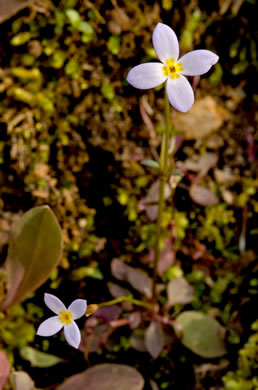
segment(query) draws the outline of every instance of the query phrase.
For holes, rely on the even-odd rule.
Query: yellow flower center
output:
[[[164,76],[169,77],[172,79],[179,78],[179,72],[183,71],[183,67],[182,67],[181,63],[175,63],[174,57],[165,61],[166,65],[165,64],[162,68],[164,75]]]
[[[72,323],[72,320],[73,316],[71,312],[69,311],[61,311],[59,314],[59,319],[63,324],[68,325]]]

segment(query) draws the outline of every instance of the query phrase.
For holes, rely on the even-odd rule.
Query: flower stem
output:
[[[123,296],[119,297],[107,302],[105,302],[98,304],[98,307],[109,306],[125,301],[129,302],[137,306],[145,307],[146,308],[150,310],[153,310],[154,308],[152,304],[141,301],[138,300],[133,298],[130,296]]]
[[[164,207],[165,195],[165,186],[167,181],[168,173],[168,151],[169,147],[170,125],[170,107],[168,98],[165,87],[165,130],[162,141],[160,157],[160,181],[159,192],[158,209],[158,213],[156,227],[156,237],[154,249],[154,265],[152,285],[152,299],[155,304],[157,297],[156,287],[157,281],[157,270],[160,252],[160,242],[162,219],[162,215]]]

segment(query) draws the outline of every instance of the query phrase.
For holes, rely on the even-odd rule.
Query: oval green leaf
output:
[[[1,307],[5,308],[15,303],[22,301],[28,294],[32,292],[45,282],[57,264],[62,252],[62,233],[56,218],[48,206],[40,206],[32,209],[25,213],[15,227],[10,240],[7,259],[5,263],[5,267],[7,275],[7,295]]]
[[[214,319],[203,313],[194,311],[185,311],[179,315],[176,319],[177,323],[182,327],[183,333],[183,337],[182,342],[185,346],[198,355],[205,358],[213,358],[223,356],[226,352],[226,350],[222,336],[223,332],[222,326]]]
[[[33,367],[38,367],[42,368],[49,367],[53,366],[64,361],[65,360],[54,355],[39,351],[36,349],[29,346],[24,347],[20,349],[20,354],[22,358],[29,361]]]
[[[161,169],[160,168],[160,166],[158,162],[154,160],[143,160],[141,163],[141,164],[146,166],[149,167],[153,168],[157,170]]]

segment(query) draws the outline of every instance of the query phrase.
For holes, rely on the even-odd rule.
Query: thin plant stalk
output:
[[[137,306],[145,307],[145,308],[149,310],[153,310],[155,308],[149,303],[145,302],[132,298],[134,297],[128,296],[121,296],[119,297],[107,302],[105,302],[98,304],[98,307],[110,306],[124,301],[129,302]]]
[[[169,143],[169,139],[171,131],[170,118],[170,106],[165,87],[165,130],[162,141],[160,156],[160,181],[159,192],[158,209],[158,213],[156,227],[156,237],[154,249],[154,264],[152,284],[152,299],[155,304],[157,297],[157,293],[156,289],[157,281],[157,271],[160,253],[160,241],[162,225],[162,215],[164,207],[165,197],[165,187],[167,182],[168,176],[168,159]]]

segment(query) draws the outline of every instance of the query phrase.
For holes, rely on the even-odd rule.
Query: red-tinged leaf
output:
[[[96,318],[100,319],[104,322],[106,322],[108,323],[116,319],[118,319],[121,312],[121,307],[117,305],[113,305],[111,306],[101,307],[90,317],[92,318]]]
[[[193,300],[194,294],[194,290],[192,286],[182,277],[172,279],[168,284],[167,289],[168,302],[167,303],[168,307],[172,307],[173,305],[180,304],[185,304],[189,303]]]
[[[248,161],[251,163],[255,161],[256,157],[256,148],[253,135],[249,129],[246,129],[245,134],[248,147]]]
[[[6,383],[10,373],[10,369],[9,362],[5,354],[1,351],[0,352],[0,390],[4,389],[4,387]]]
[[[160,255],[158,265],[158,272],[159,276],[162,276],[167,269],[174,263],[175,257],[175,252],[173,248],[173,244],[172,244],[171,240],[167,240],[165,244],[165,248],[164,249],[160,251]]]
[[[109,324],[98,324],[94,329],[94,331],[89,333],[86,338],[85,341],[86,346],[85,349],[88,353],[93,353],[97,351],[106,344],[107,341],[110,335],[113,331]],[[88,326],[88,322],[87,320],[87,324]],[[86,327],[89,328],[89,326]]]
[[[214,205],[218,203],[218,199],[216,195],[213,193],[207,188],[197,185],[196,186],[195,184],[191,186],[190,191],[190,195],[193,201],[200,205],[204,206],[209,205]]]
[[[160,354],[163,349],[164,345],[164,334],[161,326],[159,322],[155,321],[152,321],[145,332],[145,343],[147,350],[154,359],[156,359]]]
[[[127,274],[127,270],[128,266],[122,261],[118,259],[113,259],[111,263],[111,271],[113,276],[117,279],[122,281],[126,280]]]
[[[122,261],[118,259],[113,259],[111,263],[111,271],[113,275],[118,279],[122,281],[127,281],[134,289],[143,294],[148,298],[150,298],[152,294],[152,280],[144,271],[136,269],[126,264]]]
[[[158,207],[157,205],[159,197],[159,193],[160,181],[155,181],[152,185],[147,195],[144,200],[144,204],[147,216],[148,216],[151,221],[155,221],[157,218]],[[166,199],[171,195],[171,191],[170,186],[166,183],[165,190],[165,199]]]
[[[73,376],[67,380],[60,386],[56,390],[80,390],[84,389],[91,390],[108,390],[112,389],[123,390],[142,390],[144,386],[144,379],[138,371],[132,367],[124,365],[116,364],[102,364],[92,367],[81,373]]]
[[[108,288],[110,293],[113,298],[117,298],[123,296],[127,296],[131,295],[131,294],[129,290],[122,287],[114,283],[110,283],[109,285],[108,283]]]
[[[152,294],[152,280],[144,271],[136,269],[133,268],[128,266],[127,277],[128,282],[129,282],[134,289],[139,292],[146,296],[147,298],[151,298]]]
[[[140,329],[136,329],[131,335],[129,340],[130,340],[131,347],[140,352],[145,352],[147,351],[144,338],[144,331]]]
[[[4,301],[0,306],[4,309],[13,304],[19,302],[32,292],[48,279],[50,274],[57,264],[61,255],[62,247],[62,235],[61,230],[55,216],[48,206],[40,206],[32,209],[25,213],[16,225],[12,234],[8,251],[8,255],[5,264],[7,276],[7,294]]]
[[[139,327],[141,323],[142,317],[140,312],[132,312],[134,313],[130,313],[129,318],[129,325],[131,329],[135,329]]]
[[[31,378],[26,372],[22,371],[16,371],[13,376],[15,390],[35,390],[35,387],[34,382]]]

